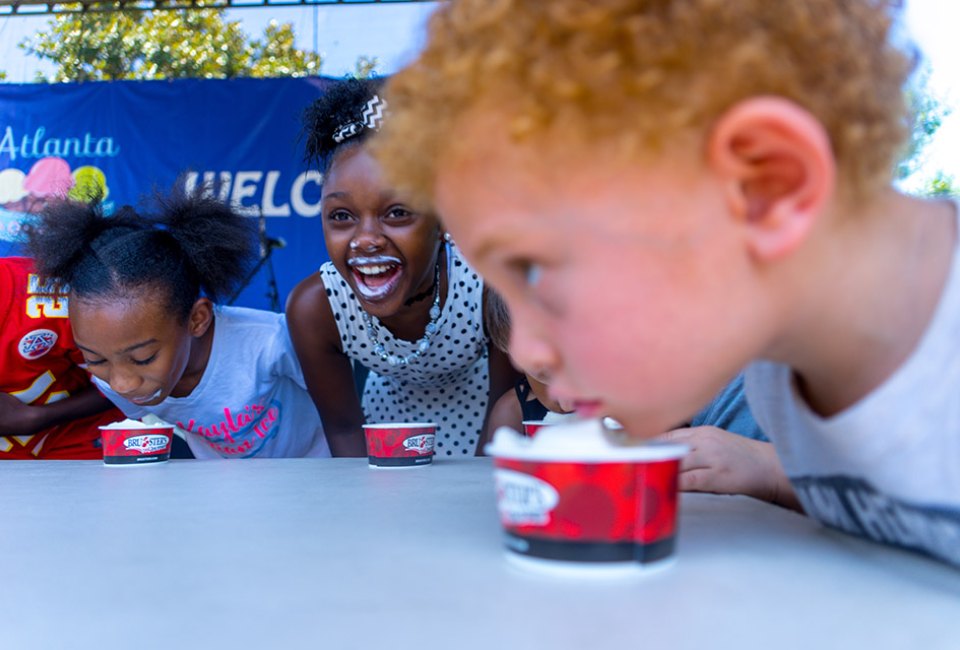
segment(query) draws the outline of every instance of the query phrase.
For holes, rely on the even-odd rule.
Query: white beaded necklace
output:
[[[405,366],[419,358],[428,351],[432,343],[432,337],[438,330],[437,322],[441,314],[440,303],[440,261],[438,256],[435,272],[434,282],[435,286],[433,303],[429,311],[430,319],[426,326],[424,334],[416,343],[416,349],[410,354],[403,356],[399,356],[387,351],[375,332],[372,318],[364,308],[360,310],[367,329],[369,337],[373,345],[374,353],[391,366]]]

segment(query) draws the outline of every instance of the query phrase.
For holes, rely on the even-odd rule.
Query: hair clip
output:
[[[382,99],[377,95],[374,95],[366,104],[361,114],[361,120],[347,123],[337,128],[334,132],[332,138],[338,144],[360,133],[366,128],[368,129],[379,130],[388,106],[386,101]]]
[[[338,128],[333,135],[333,140],[338,144],[356,135],[362,131],[363,127],[359,122],[352,122]]]
[[[362,113],[362,120],[365,127],[378,130],[388,107],[388,103],[377,95],[374,95],[367,103]]]

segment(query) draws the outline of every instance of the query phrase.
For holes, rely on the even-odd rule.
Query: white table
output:
[[[97,462],[11,462],[0,464],[0,650],[240,648],[289,649],[393,648],[493,649],[694,648],[845,648],[960,649],[960,570],[828,531],[800,516],[744,497],[683,496],[676,563],[656,573],[623,579],[577,581],[525,573],[505,561],[495,508],[489,459],[441,460],[431,467],[400,470],[372,470],[360,459],[305,460],[175,461],[152,467],[108,468]]]

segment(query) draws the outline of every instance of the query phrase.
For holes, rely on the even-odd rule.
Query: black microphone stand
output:
[[[272,238],[267,235],[265,217],[259,208],[258,225],[260,244],[260,253],[258,261],[227,301],[227,305],[232,305],[243,291],[265,265],[267,269],[268,287],[266,296],[269,300],[270,309],[275,312],[280,312],[279,297],[279,292],[272,260],[272,254],[275,249],[285,248],[286,242],[281,238]]]

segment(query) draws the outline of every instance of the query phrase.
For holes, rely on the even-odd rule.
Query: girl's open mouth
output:
[[[397,286],[402,275],[403,266],[401,261],[394,257],[384,256],[376,257],[360,257],[347,260],[354,278],[357,291],[364,299],[373,301],[381,300],[392,292]]]

